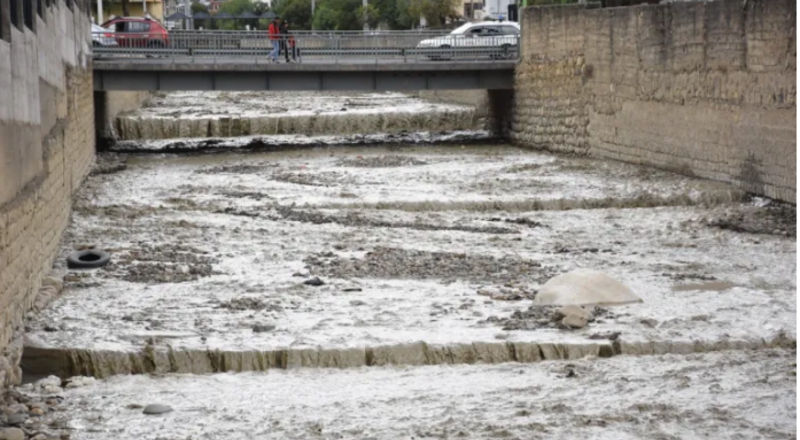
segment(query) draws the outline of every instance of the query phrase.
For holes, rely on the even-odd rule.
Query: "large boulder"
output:
[[[554,277],[544,284],[535,297],[534,303],[540,305],[553,305],[557,306],[576,305],[617,305],[641,302],[643,301],[626,286],[603,272],[589,269],[578,269]]]

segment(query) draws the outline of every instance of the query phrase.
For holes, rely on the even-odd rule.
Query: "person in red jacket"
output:
[[[278,58],[280,54],[280,43],[281,39],[280,30],[279,18],[277,17],[269,24],[268,35],[272,46],[272,50],[267,58],[274,62],[278,62]]]

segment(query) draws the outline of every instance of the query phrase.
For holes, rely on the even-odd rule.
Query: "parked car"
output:
[[[439,48],[443,51],[427,56],[432,59],[448,59],[455,55],[456,51],[451,49],[486,48],[502,48],[507,50],[490,55],[494,58],[508,56],[508,50],[519,45],[520,27],[517,23],[508,22],[485,21],[476,23],[467,23],[457,28],[447,35],[423,40],[418,44],[416,48]]]
[[[91,33],[92,31],[92,42],[94,47],[113,47],[118,45],[114,36],[114,31],[110,29],[107,29],[95,24],[92,24]]]
[[[94,47],[113,47],[118,45],[114,37],[112,30],[104,28],[96,24],[92,24],[92,42]]]
[[[114,38],[120,47],[140,47],[161,48],[169,46],[169,35],[167,30],[157,21],[149,18],[135,17],[117,17],[103,24],[102,27],[113,31]]]

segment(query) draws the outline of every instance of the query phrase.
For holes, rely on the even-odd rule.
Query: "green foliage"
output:
[[[193,15],[197,13],[204,13],[208,14],[209,12],[208,8],[204,4],[197,2],[193,2],[191,5],[191,12]],[[211,29],[211,20],[207,19],[202,20],[194,20],[194,25],[195,29],[199,29],[201,27],[205,29]]]
[[[420,17],[424,17],[429,26],[441,26],[450,20],[458,18],[462,0],[369,0],[366,9],[362,5],[362,0],[316,0],[316,9],[312,18],[311,11],[311,0],[276,0],[273,4],[275,12],[290,23],[293,30],[307,30],[312,28],[318,30],[361,30],[365,23],[371,28],[376,28],[380,25],[396,30],[411,29],[418,24]]]
[[[380,14],[377,8],[373,4],[369,4],[365,7],[362,5],[357,9],[356,14],[359,20],[359,22],[363,27],[365,24],[371,28],[376,28],[379,24],[381,20]]]
[[[362,4],[361,0],[318,0],[316,9],[313,20],[314,28],[320,30],[359,30],[363,27],[359,11]]]
[[[313,27],[318,30],[335,30],[337,26],[337,13],[329,6],[325,4],[317,7],[314,14],[313,21]]]
[[[290,29],[295,30],[310,30],[312,21],[311,10],[311,0],[282,0],[275,5],[275,12],[282,18],[289,22]]]
[[[444,24],[449,20],[458,18],[457,8],[459,5],[459,0],[411,0],[409,10],[412,17],[423,17],[426,19],[428,26],[440,26]]]

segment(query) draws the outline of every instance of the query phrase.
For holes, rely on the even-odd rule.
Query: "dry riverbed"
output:
[[[158,376],[120,377],[65,393],[74,428],[85,438],[187,438],[224,438],[233,429],[244,438],[396,438],[415,437],[520,438],[692,438],[739,433],[742,438],[790,438],[794,433],[794,349],[796,334],[796,248],[794,208],[747,197],[726,185],[610,162],[547,155],[500,145],[418,145],[414,146],[360,146],[217,154],[104,155],[79,194],[57,266],[67,279],[65,292],[27,322],[26,346],[46,353],[44,359],[64,376],[148,372]],[[635,290],[643,303],[596,309],[586,329],[566,330],[552,320],[552,310],[532,305],[538,288],[551,277],[578,267],[604,270]],[[92,246],[112,252],[112,263],[99,270],[66,270],[63,260],[73,249]],[[162,422],[149,422],[135,405],[163,402],[176,408]],[[170,372],[199,373],[269,369],[267,374],[161,376]],[[308,369],[274,372],[285,367],[354,367],[348,370]],[[500,365],[434,366],[430,364],[509,363]],[[544,359],[568,359],[558,363],[516,364]]]

